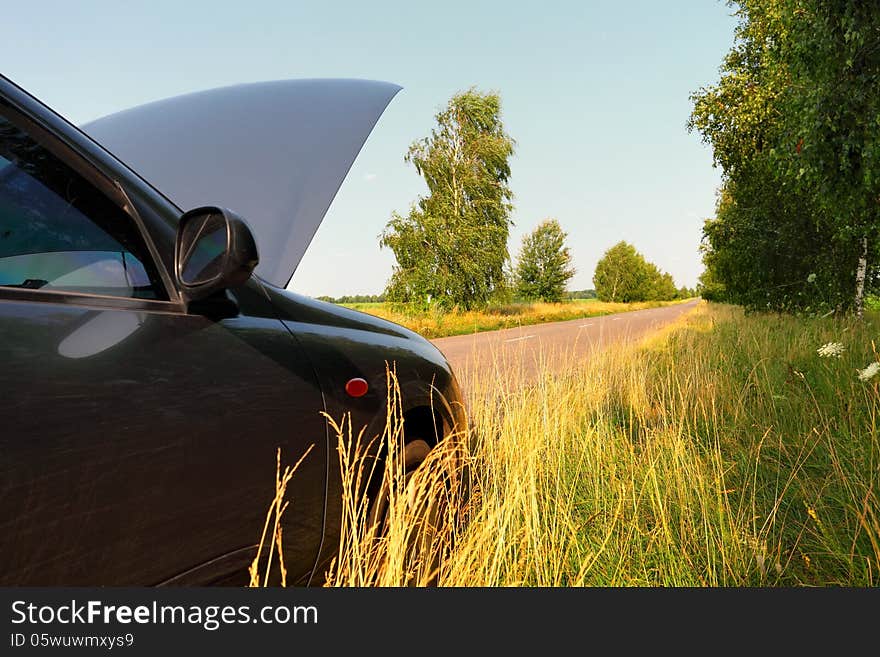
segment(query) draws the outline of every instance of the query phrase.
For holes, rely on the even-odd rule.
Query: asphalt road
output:
[[[634,341],[675,320],[696,307],[699,299],[681,304],[603,316],[550,323],[436,339],[432,341],[444,354],[460,378],[475,373],[514,377],[522,377],[525,383],[544,371],[561,369],[575,361],[587,358],[594,350],[624,341]]]

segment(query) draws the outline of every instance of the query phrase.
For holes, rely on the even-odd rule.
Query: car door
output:
[[[0,484],[0,585],[101,585],[156,584],[187,572],[182,581],[198,582],[201,573],[239,570],[253,555],[274,490],[276,449],[290,464],[309,452],[290,485],[284,528],[285,555],[292,579],[311,570],[322,538],[327,457],[322,398],[311,367],[295,341],[271,311],[255,280],[231,293],[241,311],[222,319],[186,312],[145,225],[151,219],[106,192],[107,182],[80,154],[70,155],[42,125],[0,98]]]

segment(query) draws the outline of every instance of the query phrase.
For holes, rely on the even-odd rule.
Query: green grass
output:
[[[402,325],[428,338],[435,338],[508,328],[542,323],[577,319],[663,306],[681,302],[606,303],[593,299],[584,299],[555,303],[514,303],[494,306],[478,311],[456,311],[444,312],[437,309],[428,310],[392,303],[364,303],[342,304],[347,307],[377,316]]]
[[[475,446],[468,463],[476,478],[471,504],[449,519],[437,548],[441,554],[440,584],[461,586],[534,585],[790,586],[805,585],[877,586],[880,582],[880,441],[877,422],[880,405],[879,377],[862,383],[856,373],[876,358],[871,342],[880,327],[876,313],[861,323],[851,319],[802,319],[775,315],[746,317],[736,308],[703,304],[686,319],[645,344],[612,350],[560,373],[549,373],[535,386],[508,389],[492,372],[473,372],[462,378],[469,400]],[[400,521],[385,546],[394,546],[396,567],[348,577],[344,568],[334,573],[336,583],[400,584],[420,580],[418,565],[432,560],[398,554],[411,544],[412,520]],[[816,348],[829,341],[844,343],[842,358],[820,358]],[[347,560],[348,570],[358,571],[360,560]]]
[[[462,441],[446,440],[406,483],[397,472],[387,531],[377,536],[356,493],[358,428],[336,423],[342,480],[348,483],[339,558],[327,577],[333,585],[394,585],[436,583],[453,586],[879,586],[880,578],[880,375],[862,382],[857,373],[878,358],[873,341],[880,331],[880,314],[869,312],[863,322],[850,318],[809,319],[775,315],[744,315],[738,308],[702,303],[695,311],[642,344],[616,347],[543,376],[536,384],[518,388],[494,370],[460,373],[469,408],[467,454]],[[388,408],[389,428],[382,438],[392,455],[405,435],[398,390],[391,376]],[[840,357],[821,358],[816,349],[831,341],[845,346]],[[470,481],[468,502],[457,493],[460,480]]]

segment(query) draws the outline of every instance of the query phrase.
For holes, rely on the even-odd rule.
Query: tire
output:
[[[401,583],[406,586],[437,586],[441,557],[434,544],[434,539],[439,532],[440,522],[440,511],[437,503],[429,502],[424,508],[420,508],[412,518],[413,526],[405,547],[408,563],[412,566],[417,563],[413,571],[419,573],[416,579],[409,579]],[[389,493],[387,477],[383,477],[382,488],[370,507],[368,527],[374,527],[373,539],[380,541],[386,537],[388,526]],[[424,462],[431,450],[429,443],[421,439],[414,439],[405,444],[403,459],[404,490],[409,496],[414,493],[406,487],[413,475]],[[379,571],[387,565],[387,555],[381,552]],[[378,549],[384,550],[385,546]]]
[[[377,537],[383,537],[387,531],[388,517],[387,517],[390,500],[389,477],[383,475],[380,488],[370,506],[368,514],[368,527],[377,526],[376,533]],[[414,438],[405,444],[403,456],[403,466],[404,486],[409,482],[413,474],[427,457],[431,449],[430,445],[426,441],[419,438]]]

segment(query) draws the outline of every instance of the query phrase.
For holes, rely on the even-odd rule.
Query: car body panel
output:
[[[321,394],[310,362],[277,320],[242,316],[216,322],[201,316],[86,308],[67,304],[19,302],[0,300],[0,360],[4,365],[5,392],[0,414],[0,480],[2,487],[0,534],[5,537],[0,564],[0,584],[156,584],[183,570],[258,542],[267,505],[272,500],[276,449],[281,449],[285,461],[294,461],[314,444],[289,492],[297,507],[285,520],[285,546],[290,572],[302,576],[311,572],[323,531],[323,508],[327,458]]]
[[[266,290],[284,322],[313,362],[323,391],[327,415],[339,424],[346,418],[354,440],[361,432],[365,443],[382,436],[386,422],[387,370],[394,371],[400,390],[401,411],[405,416],[415,409],[428,409],[436,416],[437,428],[404,424],[406,436],[424,438],[430,445],[449,433],[465,431],[466,425],[465,413],[457,381],[447,361],[435,346],[414,332],[379,318],[283,290],[266,286]],[[343,511],[339,462],[334,458],[339,437],[330,432],[328,448],[329,460],[327,509],[324,541],[315,575],[320,579],[338,546]],[[356,377],[365,379],[369,386],[367,394],[354,400],[345,393],[345,381]],[[378,449],[378,441],[371,448]]]
[[[315,79],[274,81],[239,85],[178,96],[119,112],[82,125],[82,129],[184,210],[207,205],[224,206],[245,217],[255,234],[260,260],[256,273],[274,286],[285,287],[306,250],[346,174],[380,116],[400,87],[388,83],[362,80]]]

